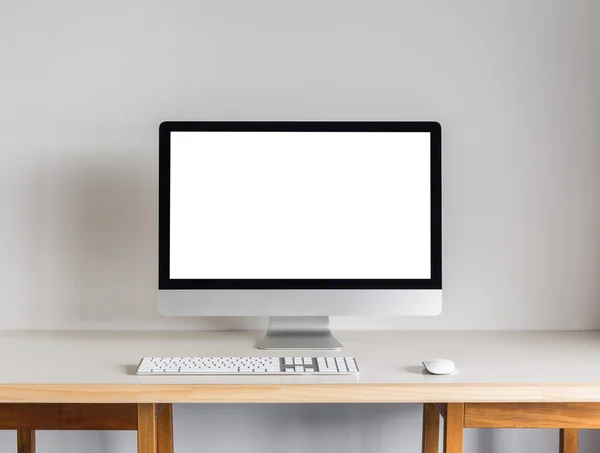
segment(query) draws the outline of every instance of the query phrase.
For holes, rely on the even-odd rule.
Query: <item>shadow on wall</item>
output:
[[[76,158],[59,161],[44,169],[37,178],[33,204],[36,218],[37,280],[41,283],[38,300],[51,298],[42,308],[56,323],[70,327],[137,329],[171,327],[175,323],[193,328],[197,326],[207,329],[233,329],[244,328],[243,319],[234,317],[176,320],[158,315],[157,302],[158,192],[156,156],[155,151],[140,153],[93,153],[98,158],[91,158],[89,153],[76,154]]]
[[[157,166],[156,151],[102,151],[77,150],[57,153],[45,149],[29,175],[31,179],[15,192],[15,216],[23,217],[22,228],[15,237],[14,254],[9,261],[15,268],[15,282],[10,282],[9,297],[28,302],[11,306],[9,314],[22,310],[20,328],[44,328],[163,329],[178,328],[226,330],[265,329],[265,318],[227,317],[193,318],[164,318],[157,311]],[[461,277],[476,272],[473,264],[483,256],[490,264],[469,280],[504,286],[504,292],[495,289],[494,296],[544,303],[519,304],[518,317],[506,317],[506,324],[538,328],[595,327],[600,319],[600,307],[597,303],[600,241],[590,241],[597,236],[598,214],[589,207],[595,198],[584,199],[574,185],[559,199],[545,194],[538,200],[537,195],[527,202],[511,203],[505,217],[528,219],[527,222],[506,222],[498,229],[514,230],[495,234],[496,243],[488,241],[484,256],[479,252],[464,256],[461,264],[452,255],[446,261],[454,274],[450,274],[449,305],[459,300],[459,294],[453,297],[452,288]],[[363,319],[345,321],[344,326],[359,327]],[[501,316],[504,304],[499,301],[495,306],[494,316]],[[457,317],[450,321],[459,323],[460,309],[453,308]],[[461,288],[463,300],[474,295]],[[521,316],[524,305],[532,316]],[[499,247],[503,239],[508,244],[512,247]],[[392,326],[408,326],[413,320]],[[566,312],[562,318],[552,314]]]

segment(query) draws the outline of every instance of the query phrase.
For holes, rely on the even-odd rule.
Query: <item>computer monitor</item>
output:
[[[259,349],[341,349],[340,343],[330,334],[329,315],[437,315],[442,309],[442,261],[441,126],[435,122],[164,122],[159,129],[159,311],[168,316],[204,316],[209,315],[270,316],[267,334],[258,344]]]

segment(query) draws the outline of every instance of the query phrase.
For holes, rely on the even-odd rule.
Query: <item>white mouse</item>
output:
[[[437,375],[443,375],[450,374],[454,372],[456,368],[454,362],[450,360],[446,359],[433,359],[431,360],[423,361],[422,363],[425,368],[429,373]]]

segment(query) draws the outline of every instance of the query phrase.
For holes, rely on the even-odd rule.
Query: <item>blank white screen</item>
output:
[[[294,132],[171,132],[170,279],[431,279],[430,233],[430,133]]]

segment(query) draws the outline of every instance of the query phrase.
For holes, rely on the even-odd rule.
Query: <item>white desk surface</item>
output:
[[[254,348],[255,341],[264,333],[250,332],[185,332],[56,331],[52,332],[0,332],[0,402],[284,402],[527,402],[600,401],[600,332],[336,332],[336,337],[346,346],[342,352],[305,352],[261,351]],[[360,376],[136,376],[134,372],[140,359],[146,356],[251,356],[255,355],[330,356],[355,356],[360,369]],[[423,371],[420,361],[430,358],[448,358],[455,361],[458,372],[447,376],[432,376]]]

